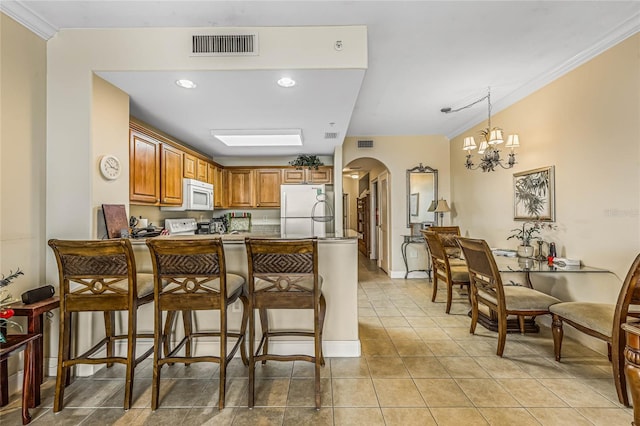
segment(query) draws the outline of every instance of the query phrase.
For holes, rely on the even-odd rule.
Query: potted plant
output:
[[[308,167],[309,170],[313,168],[317,170],[319,166],[323,166],[325,164],[320,161],[317,155],[300,155],[294,160],[288,163],[293,166],[294,166],[298,169],[302,169],[304,167]]]
[[[509,240],[513,238],[520,240],[521,244],[518,246],[517,253],[519,257],[532,257],[534,252],[534,247],[530,245],[533,237],[540,233],[542,226],[538,221],[527,221],[523,223],[521,228],[516,228],[511,230],[511,235],[506,239]]]

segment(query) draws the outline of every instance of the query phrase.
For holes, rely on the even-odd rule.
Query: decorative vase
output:
[[[528,258],[533,256],[534,250],[533,246],[525,245],[519,245],[517,249],[517,254],[519,257],[523,257]]]

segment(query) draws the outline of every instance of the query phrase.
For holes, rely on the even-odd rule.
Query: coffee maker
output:
[[[209,228],[209,233],[212,234],[222,234],[226,233],[227,228],[225,218],[223,217],[219,217],[221,218],[212,218],[210,222],[208,222]]]

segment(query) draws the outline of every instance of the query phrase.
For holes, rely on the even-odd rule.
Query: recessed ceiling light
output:
[[[277,82],[278,85],[285,88],[293,87],[296,84],[295,80],[292,79],[288,77],[282,77],[284,78],[280,78]]]
[[[177,85],[183,88],[190,89],[196,88],[197,86],[193,81],[186,79],[180,79],[176,81],[176,83]]]
[[[226,145],[235,147],[248,146],[302,146],[302,133],[300,129],[269,129],[265,130],[247,129],[239,130],[211,130],[211,134]]]

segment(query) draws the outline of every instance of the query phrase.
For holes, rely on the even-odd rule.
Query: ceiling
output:
[[[451,137],[486,119],[486,103],[452,114],[440,113],[442,107],[459,108],[485,95],[490,85],[494,112],[501,110],[632,34],[640,30],[640,1],[280,1],[24,1],[2,0],[1,10],[47,39],[64,28],[308,26],[366,25],[368,33],[368,70],[297,70],[291,76],[301,84],[287,90],[274,85],[283,70],[194,72],[189,75],[166,72],[106,72],[99,75],[130,94],[132,114],[214,157],[236,156],[316,154],[331,155],[345,136],[441,134]],[[303,129],[304,147],[256,149],[226,147],[211,136],[210,129],[236,129],[285,128]],[[197,82],[198,88],[187,93],[173,84],[176,79],[186,77]],[[324,138],[326,131],[339,133],[335,141]],[[508,132],[508,123],[499,123]]]

